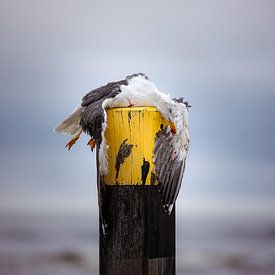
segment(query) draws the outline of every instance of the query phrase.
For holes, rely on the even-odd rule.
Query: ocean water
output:
[[[98,274],[98,229],[97,218],[89,213],[59,214],[6,214],[0,214],[0,275],[93,275]],[[216,215],[188,215],[177,218],[177,255],[176,259],[178,275],[200,275],[267,274],[275,274],[275,220],[263,217],[240,217]]]

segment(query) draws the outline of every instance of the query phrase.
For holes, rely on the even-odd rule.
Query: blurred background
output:
[[[271,0],[216,0],[178,1],[155,0],[125,1],[19,0],[0,0],[0,77],[1,89],[0,112],[1,134],[0,151],[0,275],[25,275],[62,274],[71,275],[98,274],[98,224],[95,176],[95,157],[86,145],[90,138],[83,136],[69,153],[64,147],[69,138],[52,133],[52,128],[73,110],[86,92],[110,81],[122,79],[127,75],[137,72],[144,72],[156,83],[159,89],[175,97],[184,96],[192,105],[190,112],[191,146],[183,185],[177,201],[177,274],[223,274],[275,274],[275,178],[274,118],[275,112],[275,2]]]

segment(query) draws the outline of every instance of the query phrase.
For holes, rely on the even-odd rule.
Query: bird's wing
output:
[[[125,79],[118,81],[109,83],[96,89],[92,90],[88,93],[82,98],[82,104],[80,104],[84,107],[90,105],[90,104],[103,99],[114,97],[119,93],[120,93],[120,86],[123,85],[128,85],[129,80],[135,77],[140,76],[145,77],[143,78],[148,79],[148,77],[143,73],[138,73],[127,76]]]
[[[158,132],[156,136],[155,142],[154,153],[155,171],[156,177],[159,183],[163,206],[168,212],[170,214],[172,210],[180,189],[183,175],[185,167],[186,158],[189,142],[189,136],[184,135],[183,139],[179,136],[172,134],[169,128],[165,127]],[[177,152],[176,148],[180,148]]]
[[[126,85],[128,80],[122,80],[115,82],[108,83],[108,84],[91,91],[83,97],[81,105],[84,110],[81,119],[80,124],[83,130],[88,133],[100,143],[101,141],[101,136],[102,124],[104,121],[104,111],[102,105],[104,101],[109,98],[113,98],[114,97],[121,92],[120,87],[122,84]]]
[[[97,176],[97,181],[98,201],[99,213],[100,223],[103,235],[106,236],[107,232],[107,225],[108,227],[106,213],[106,197],[107,193],[106,192],[106,188],[104,180],[104,177],[100,175],[99,168],[99,150],[97,146],[96,154]]]
[[[102,124],[104,121],[104,111],[102,106],[103,100],[99,100],[90,104],[86,107],[85,107],[81,117],[80,124],[85,132],[89,134],[96,140],[99,145],[101,141],[101,136]]]
[[[106,85],[100,87],[91,91],[85,95],[82,99],[82,104],[80,104],[84,107],[89,105],[100,100],[116,96],[120,91],[120,86],[123,85],[127,85],[127,80],[122,80],[115,82],[111,82]]]
[[[63,121],[54,128],[54,132],[69,135],[73,135],[77,133],[81,130],[80,122],[84,108],[80,106],[79,106],[67,117],[66,117],[64,121]]]

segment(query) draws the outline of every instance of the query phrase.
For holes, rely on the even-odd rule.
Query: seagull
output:
[[[65,146],[69,151],[84,131],[87,134],[91,137],[88,143],[92,151],[96,146],[97,150],[97,181],[99,212],[103,233],[106,234],[107,223],[103,216],[104,199],[104,192],[105,188],[104,177],[108,172],[108,145],[105,138],[105,132],[108,126],[108,121],[106,109],[116,107],[149,106],[154,106],[160,113],[163,118],[169,122],[167,126],[162,128],[156,135],[154,147],[154,154],[155,174],[158,184],[163,206],[167,213],[171,214],[180,189],[185,167],[190,140],[189,133],[188,115],[190,104],[182,97],[172,99],[168,94],[161,92],[153,82],[143,73],[138,73],[127,76],[124,80],[112,82],[91,91],[84,96],[79,106],[63,121],[54,128],[54,132],[74,136]]]

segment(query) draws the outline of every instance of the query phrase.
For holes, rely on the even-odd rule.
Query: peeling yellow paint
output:
[[[162,123],[164,127],[169,124],[168,121],[164,120],[155,107],[125,107],[123,108],[113,108],[107,110],[108,126],[105,133],[106,141],[109,146],[108,155],[109,172],[105,177],[105,183],[108,185],[113,185],[117,184],[122,185],[143,185],[145,177],[142,181],[142,166],[147,167],[146,173],[147,175],[145,185],[157,184],[156,180],[151,180],[152,174],[154,170],[153,155],[155,136],[160,129]],[[119,170],[116,167],[117,156],[119,151],[120,150],[119,156],[126,155],[125,159],[120,161]],[[123,153],[120,148],[125,147],[131,151],[130,155]],[[149,161],[149,172],[148,169],[148,163]]]

